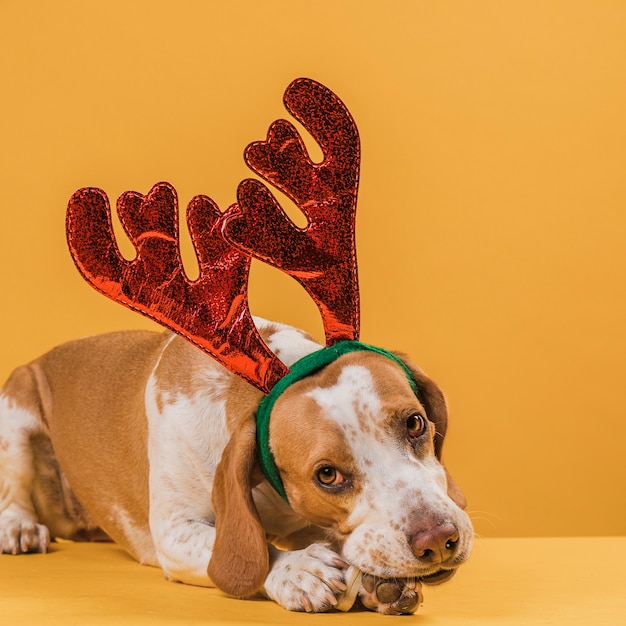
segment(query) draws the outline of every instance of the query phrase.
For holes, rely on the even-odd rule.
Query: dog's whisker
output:
[[[467,512],[474,525],[478,521],[487,523],[493,530],[498,530],[498,522],[500,521],[500,517],[488,511],[468,510]],[[475,537],[479,536],[476,532]]]

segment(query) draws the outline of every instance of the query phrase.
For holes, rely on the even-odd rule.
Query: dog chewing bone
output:
[[[255,462],[254,413],[261,394],[185,341],[168,333],[129,332],[92,337],[61,346],[13,374],[0,395],[0,538],[3,552],[46,551],[48,530],[53,537],[82,538],[104,531],[142,563],[160,566],[168,579],[208,586],[216,582],[206,573],[209,562],[222,588],[237,596],[248,596],[259,588],[251,573],[269,568],[262,586],[266,594],[290,610],[327,610],[346,587],[345,562],[378,579],[422,579],[454,571],[469,555],[473,535],[460,492],[442,467],[434,432],[445,435],[447,414],[440,390],[420,369],[410,365],[421,395],[417,399],[399,366],[376,354],[352,353],[289,388],[276,404],[272,418],[271,445],[289,497],[289,505],[264,481]],[[291,327],[257,320],[268,346],[290,363],[320,347],[309,338]],[[361,581],[358,593],[371,606],[371,593]],[[325,468],[334,468],[335,478],[327,485]],[[417,429],[415,416],[422,416],[425,424]],[[267,549],[266,538],[282,550]]]
[[[262,183],[251,179],[240,183],[237,203],[222,213],[208,196],[195,196],[188,205],[187,222],[198,258],[199,276],[192,282],[185,273],[180,256],[176,192],[167,182],[155,185],[147,195],[127,191],[117,202],[118,215],[137,253],[130,261],[118,249],[107,194],[95,188],[79,189],[69,201],[67,219],[68,244],[80,273],[97,290],[177,333],[119,332],[64,344],[13,373],[0,394],[0,552],[47,551],[50,538],[90,539],[106,533],[142,563],[159,566],[168,579],[218,588],[240,598],[261,592],[291,610],[320,611],[349,608],[356,596],[365,607],[391,614],[414,612],[421,601],[421,584],[437,584],[451,577],[470,554],[473,533],[462,495],[440,462],[447,423],[446,403],[437,385],[405,357],[359,343],[359,316],[354,227],[360,151],[357,129],[344,104],[324,86],[308,79],[297,79],[286,89],[285,106],[311,133],[325,154],[321,163],[312,163],[295,128],[283,119],[271,125],[267,140],[249,145],[245,159],[256,173],[293,199],[305,215],[309,225],[297,229]],[[316,302],[323,319],[326,348],[296,329],[251,318],[247,300],[247,279],[252,256],[280,268],[299,281]]]

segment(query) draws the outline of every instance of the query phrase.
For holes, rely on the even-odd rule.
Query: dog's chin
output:
[[[438,585],[448,581],[455,575],[457,569],[442,569],[434,573],[426,576],[417,577],[423,584],[432,585]]]

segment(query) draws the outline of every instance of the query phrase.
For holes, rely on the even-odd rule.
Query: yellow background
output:
[[[609,535],[626,533],[625,489],[626,265],[626,3],[621,0],[485,2],[244,1],[108,2],[0,0],[0,379],[15,366],[70,338],[119,328],[150,327],[150,323],[90,290],[75,270],[64,245],[64,212],[70,194],[81,186],[101,186],[113,200],[127,188],[146,193],[153,183],[166,179],[176,187],[182,206],[197,192],[211,195],[223,209],[234,201],[237,182],[249,175],[241,156],[246,143],[263,138],[270,121],[285,114],[281,102],[283,89],[296,76],[309,76],[326,84],[345,101],[359,125],[363,154],[357,232],[362,299],[362,340],[408,353],[445,388],[451,408],[451,431],[444,451],[449,467],[466,491],[478,534],[489,536]],[[315,308],[292,280],[255,265],[251,289],[253,312],[320,332]]]

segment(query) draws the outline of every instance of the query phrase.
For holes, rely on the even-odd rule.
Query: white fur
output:
[[[146,390],[146,408],[149,430],[148,452],[150,464],[150,526],[158,562],[167,578],[192,584],[208,585],[207,565],[211,557],[215,533],[213,525],[215,517],[211,501],[211,491],[216,468],[229,437],[225,417],[225,399],[218,394],[223,385],[224,374],[214,368],[201,373],[208,383],[205,390],[190,398],[181,394],[166,395],[158,389],[158,364],[148,382]]]
[[[35,481],[34,463],[30,449],[30,437],[39,430],[39,423],[31,413],[19,407],[10,399],[0,393],[0,467],[2,471],[0,475],[0,553],[5,552],[15,554],[33,549],[43,551],[47,550],[50,539],[49,531],[46,527],[37,523],[37,518],[32,499],[32,492]]]
[[[336,596],[345,590],[343,571],[347,566],[346,562],[330,549],[322,545],[314,543],[302,550],[288,552],[272,549],[270,553],[271,559],[271,569],[264,586],[266,594],[288,610],[302,610],[319,612],[331,608],[337,604]]]
[[[277,329],[268,339],[267,344],[271,351],[279,357],[282,362],[288,366],[292,365],[298,360],[307,355],[320,349],[320,345],[314,341],[309,339],[299,330],[287,325],[275,323],[271,325]],[[266,327],[268,323],[260,318],[255,318],[255,322],[260,329]]]

